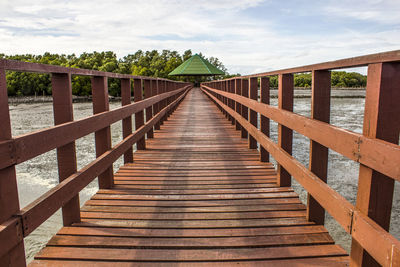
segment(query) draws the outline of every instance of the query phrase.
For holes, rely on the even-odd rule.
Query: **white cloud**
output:
[[[400,41],[400,27],[372,33],[360,33],[350,29],[341,33],[320,35],[307,33],[307,29],[301,29],[305,34],[295,36],[279,31],[273,26],[277,23],[270,17],[256,18],[244,13],[248,7],[257,7],[265,1],[255,0],[231,1],[225,0],[213,0],[197,1],[191,0],[115,1],[102,0],[94,1],[82,1],[74,0],[64,1],[36,0],[33,5],[27,0],[6,1],[0,0],[0,53],[12,54],[21,53],[42,53],[46,51],[57,53],[77,53],[108,50],[115,51],[120,57],[138,50],[173,49],[182,52],[187,49],[210,56],[218,57],[228,68],[229,72],[251,73],[308,64],[388,50],[398,49]],[[332,4],[320,11],[336,16],[349,17],[359,15],[332,9]],[[375,20],[379,15],[373,12],[368,16],[368,7],[357,9],[364,14],[365,20]],[[399,7],[394,0],[389,6]],[[368,2],[370,6],[377,4]]]

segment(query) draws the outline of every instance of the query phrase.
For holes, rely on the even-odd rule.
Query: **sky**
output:
[[[190,48],[194,54],[200,52],[207,57],[217,57],[227,68],[230,73],[250,74],[387,51],[400,49],[400,0],[310,0],[306,1],[294,0],[168,0],[99,0],[93,1],[71,0],[0,0],[0,52],[8,55],[17,54],[41,54],[45,52],[67,54],[100,51],[114,51],[119,58],[140,50],[175,50],[181,53]]]

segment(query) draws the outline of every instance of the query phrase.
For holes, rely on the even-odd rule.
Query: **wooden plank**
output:
[[[124,212],[117,212],[119,208],[115,208],[114,212],[98,212],[94,211],[86,212],[85,211],[81,212],[82,218],[95,219],[99,219],[103,218],[108,219],[115,219],[138,220],[174,220],[178,221],[185,220],[217,220],[250,219],[258,219],[302,217],[306,216],[305,210],[285,211],[254,211],[246,212],[248,211],[238,212],[222,212],[216,213],[202,212],[180,213],[160,213],[156,212],[144,213],[146,212],[138,213],[134,212],[130,213]]]
[[[178,261],[207,261],[247,260],[276,259],[327,256],[343,256],[347,254],[340,246],[330,245],[320,245],[318,246],[302,246],[262,248],[224,249],[217,250],[211,249],[191,249],[185,250],[183,249],[177,250],[173,253],[167,250],[159,249],[138,249],[134,251],[127,249],[86,248],[60,247],[47,247],[37,254],[36,259],[50,259],[54,258],[96,260],[113,260],[136,261]]]
[[[87,205],[96,205],[127,206],[153,206],[157,204],[158,206],[163,207],[173,206],[174,207],[200,207],[223,206],[231,206],[254,205],[283,204],[294,203],[300,203],[299,199],[295,197],[291,198],[286,198],[252,199],[232,199],[226,200],[222,199],[218,199],[211,201],[201,201],[179,200],[131,200],[109,199],[96,199],[96,196],[93,196],[92,199],[86,202]]]
[[[292,266],[297,267],[320,266],[333,266],[337,267],[349,265],[348,257],[338,256],[332,257],[320,257],[291,259],[287,260],[280,259],[249,261],[230,261],[218,262],[218,266],[238,266],[242,267],[259,266],[270,266],[283,267]],[[70,260],[66,261],[54,260],[34,260],[29,266],[35,267],[38,266],[48,267],[53,266],[59,266],[70,267],[81,266],[85,267],[100,266],[100,267],[112,265],[117,265],[122,267],[153,266],[172,267],[178,264],[175,262],[126,262],[104,261],[88,261]],[[193,266],[198,267],[211,266],[215,266],[215,262],[180,262],[178,266]]]
[[[323,226],[315,225],[287,226],[268,227],[246,228],[237,228],[197,229],[168,229],[124,228],[96,227],[88,227],[80,226],[80,224],[76,224],[72,227],[63,227],[56,235],[61,235],[96,236],[132,237],[181,237],[234,237],[283,235],[312,234],[327,233],[327,230]]]
[[[146,237],[137,237],[133,238],[119,237],[76,236],[56,235],[48,242],[48,246],[57,246],[103,248],[132,249],[136,248],[157,249],[177,249],[181,248],[186,249],[217,248],[226,248],[267,247],[280,246],[307,245],[314,244],[312,245],[332,244],[334,243],[331,237],[325,232],[320,234],[298,234],[290,236],[286,235],[242,237],[217,237],[195,238],[191,237],[187,238],[183,237],[178,238],[173,236],[172,238],[166,237],[160,238],[154,237],[150,238]]]
[[[305,206],[302,204],[280,204],[268,205],[268,204],[256,206],[255,205],[251,206],[228,206],[222,207],[218,206],[214,207],[165,207],[161,206],[153,207],[131,206],[112,206],[112,202],[110,202],[110,206],[91,206],[87,204],[81,208],[81,211],[101,212],[132,213],[139,213],[143,212],[150,213],[184,213],[205,212],[209,213],[218,212],[233,212],[240,213],[238,212],[260,211],[264,211],[301,210],[305,210]]]

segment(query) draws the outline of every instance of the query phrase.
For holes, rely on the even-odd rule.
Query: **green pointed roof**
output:
[[[217,68],[205,59],[200,56],[197,53],[190,58],[184,62],[171,72],[170,71],[169,75],[191,75],[221,75],[225,74],[225,73]]]

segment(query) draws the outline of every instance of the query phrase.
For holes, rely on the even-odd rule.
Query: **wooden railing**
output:
[[[114,185],[112,164],[124,154],[124,163],[133,162],[133,145],[137,143],[137,149],[145,149],[145,134],[149,138],[153,138],[153,128],[158,129],[162,123],[173,110],[191,88],[191,84],[147,77],[143,77],[96,71],[5,60],[0,60],[0,241],[0,266],[25,266],[25,256],[23,239],[62,207],[63,225],[69,225],[80,221],[80,206],[78,194],[86,186],[98,176],[99,188],[109,188]],[[14,71],[46,73],[51,74],[54,116],[56,126],[19,136],[13,137],[11,133],[11,129],[6,82],[6,70]],[[26,161],[49,151],[57,148],[58,171],[60,183],[24,208],[20,209],[17,187],[15,165]],[[71,75],[91,76],[94,115],[74,122],[73,116]],[[75,140],[95,132],[96,154],[96,159],[82,169],[78,171],[77,166],[75,148]],[[121,88],[122,107],[110,111],[107,84],[108,78],[120,78]],[[123,140],[112,148],[110,125],[118,121],[122,121]],[[136,130],[132,132],[132,117],[134,113]],[[131,84],[133,80],[133,89],[134,103],[131,103]],[[146,114],[144,119],[144,109]]]
[[[352,236],[351,259],[351,266],[400,266],[400,242],[388,232],[390,220],[395,180],[400,181],[400,148],[399,144],[400,116],[400,51],[383,53],[264,73],[210,82],[201,84],[202,89],[220,108],[238,129],[242,130],[242,137],[249,135],[249,148],[257,148],[257,141],[260,145],[261,161],[268,161],[270,153],[277,162],[278,179],[277,183],[282,186],[291,186],[291,175],[308,191],[307,215],[309,220],[324,225],[325,210]],[[330,110],[331,70],[368,65],[368,71],[363,130],[363,134],[354,133],[329,124]],[[355,206],[326,184],[329,148],[360,164],[357,199]],[[293,99],[294,93],[293,73],[312,72],[312,91],[311,118],[293,113]],[[310,159],[308,168],[291,156],[293,130],[310,139]],[[278,107],[269,105],[269,76],[279,75]],[[278,144],[269,139],[269,119],[278,123]],[[257,121],[257,112],[261,117],[259,128]],[[258,88],[260,92],[260,102],[257,96]]]

